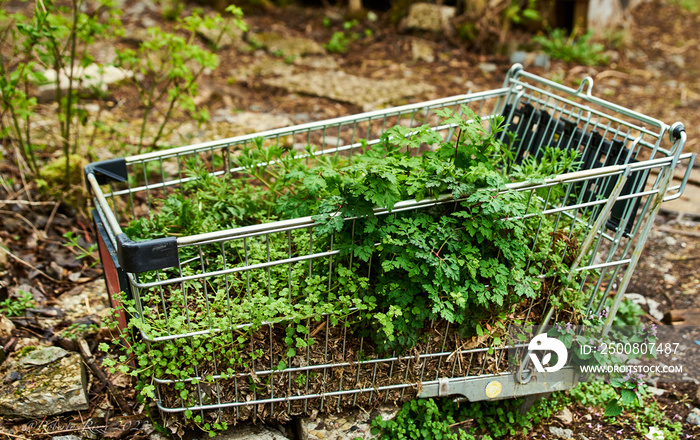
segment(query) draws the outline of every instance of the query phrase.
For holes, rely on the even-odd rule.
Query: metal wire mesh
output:
[[[273,416],[279,418],[312,410],[331,410],[350,405],[368,406],[415,397],[423,386],[448,378],[475,378],[510,374],[506,355],[513,343],[491,348],[483,339],[462,337],[447,321],[435,321],[425,330],[426,340],[407,353],[376,354],[372,341],[350,326],[356,319],[355,309],[349,307],[340,321],[329,314],[290,323],[287,316],[302,313],[311,299],[298,280],[316,277],[332,291],[341,276],[341,268],[354,272],[353,259],[340,258],[333,239],[320,240],[315,234],[315,221],[307,217],[177,238],[180,266],[129,275],[142,337],[151,350],[158,350],[171,360],[156,371],[158,407],[169,412],[208,410],[227,411],[237,418]],[[551,248],[550,261],[564,261],[584,252],[572,289],[588,293],[582,313],[600,312],[608,297],[621,295],[643,244],[681,152],[682,141],[663,147],[666,124],[591,97],[585,81],[577,92],[516,70],[512,71],[501,89],[438,100],[127,158],[129,180],[96,188],[98,215],[107,216],[108,210],[121,225],[156,212],[160,201],[172,193],[186,193],[185,187],[194,177],[186,171],[193,166],[203,167],[214,176],[236,175],[235,156],[259,136],[266,145],[280,145],[294,151],[313,144],[318,154],[354,155],[376,142],[380,135],[395,124],[413,128],[427,123],[448,140],[456,134],[433,110],[444,107],[459,113],[464,104],[481,117],[486,127],[497,115],[506,118],[513,156],[519,162],[542,153],[543,145],[580,152],[584,170],[539,182],[512,183],[504,191],[522,193],[528,205],[520,220],[551,224],[558,234],[535,234],[529,245]],[[539,273],[548,295],[520,303],[510,319],[545,320],[558,291],[552,274]],[[437,200],[399,202],[391,213],[378,208],[377,216],[390,216],[457,202],[447,197]],[[266,291],[268,302],[281,298],[277,314],[251,330],[261,298],[251,291]],[[288,326],[303,327],[294,355],[289,356]],[[192,352],[203,353],[200,361],[183,369],[177,362]],[[565,321],[573,310],[555,310],[552,319]],[[625,178],[622,194],[611,199],[614,186]],[[580,236],[591,236],[590,247],[581,251]],[[116,247],[115,236],[122,231],[111,228],[109,234]],[[372,273],[355,273],[359,276],[370,278]],[[232,360],[243,368],[231,369]]]

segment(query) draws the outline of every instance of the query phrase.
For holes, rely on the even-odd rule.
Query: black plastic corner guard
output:
[[[130,273],[138,273],[178,266],[179,264],[177,241],[175,237],[160,238],[141,242],[137,242],[130,239],[124,232],[116,236],[117,242],[117,250],[119,263],[123,270]]]
[[[106,184],[111,181],[126,182],[128,177],[128,173],[125,158],[116,158],[92,163],[85,166],[84,171],[86,175],[92,173],[100,185]]]

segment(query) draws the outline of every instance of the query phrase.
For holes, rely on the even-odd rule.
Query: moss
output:
[[[17,352],[16,356],[17,360],[22,358],[28,354],[38,349],[38,347],[34,346],[26,346],[21,349]]]
[[[73,206],[81,206],[85,200],[86,192],[83,182],[83,168],[88,163],[86,159],[76,154],[68,155],[69,169],[68,179],[66,179],[66,160],[64,156],[57,158],[41,167],[39,171],[39,178],[36,179],[37,188],[39,191],[52,197],[61,199]]]

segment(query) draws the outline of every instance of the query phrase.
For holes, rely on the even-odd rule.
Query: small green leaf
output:
[[[607,417],[615,417],[619,416],[622,412],[622,408],[619,404],[617,399],[612,399],[606,404],[604,415]]]

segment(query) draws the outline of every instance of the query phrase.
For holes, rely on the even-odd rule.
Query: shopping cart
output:
[[[317,154],[359,154],[391,126],[417,127],[427,123],[447,140],[455,135],[455,126],[443,123],[433,110],[447,108],[459,113],[464,105],[479,115],[486,126],[497,116],[504,116],[508,128],[502,139],[509,144],[516,162],[542,155],[545,146],[578,151],[582,165],[579,171],[558,175],[543,181],[509,183],[504,191],[523,192],[542,208],[542,218],[566,226],[571,238],[574,230],[583,231],[568,278],[573,284],[569,289],[587,292],[582,314],[597,313],[612,299],[607,325],[611,324],[662,202],[678,198],[686,185],[695,156],[681,153],[687,137],[682,124],[667,124],[592,96],[592,80],[586,77],[576,90],[526,72],[517,64],[509,70],[502,88],[441,99],[129,157],[93,163],[84,170],[94,202],[94,215],[106,280],[112,303],[118,307],[120,291],[133,301],[132,317],[121,311],[120,325],[125,328],[129,317],[137,323],[139,342],[177,365],[185,349],[205,352],[205,359],[175,373],[165,366],[154,369],[155,399],[160,410],[171,413],[212,414],[212,421],[225,414],[234,418],[263,417],[284,418],[294,414],[333,410],[350,405],[370,406],[387,401],[396,402],[418,396],[460,396],[471,401],[502,399],[567,389],[577,380],[573,368],[537,374],[524,361],[514,373],[507,351],[525,346],[503,340],[497,347],[490,338],[461,338],[447,322],[433,322],[427,340],[408,353],[374,353],[371,344],[329,316],[306,320],[306,340],[292,357],[284,354],[285,317],[262,324],[246,341],[245,367],[233,371],[225,366],[232,352],[211,349],[210,341],[235,340],[245,333],[246,325],[213,319],[216,313],[237,314],[236,301],[216,295],[212,286],[226,286],[234,275],[250,289],[251,280],[269,278],[271,271],[288,271],[290,289],[299,265],[331,268],[340,261],[335,248],[321,248],[314,240],[315,219],[304,217],[195,235],[136,241],[121,230],[132,219],[150,215],[160,201],[196,178],[186,172],[189,163],[200,163],[215,177],[238,172],[231,164],[237,152],[259,139],[270,145],[316,145]],[[544,325],[572,315],[550,297],[526,300],[518,309],[521,318]],[[418,210],[454,201],[449,195],[435,199],[399,201],[391,213]],[[272,240],[289,240],[288,253],[269,252]],[[226,248],[244,249],[241,262],[226,261]],[[556,236],[535,237],[549,242],[562,259],[567,249],[555,245]],[[187,305],[197,300],[201,306],[199,316],[190,315]],[[673,174],[681,162],[687,166],[677,182]],[[153,313],[166,326],[152,327]],[[376,216],[389,215],[381,206],[374,211]],[[291,243],[301,237],[307,248]]]

